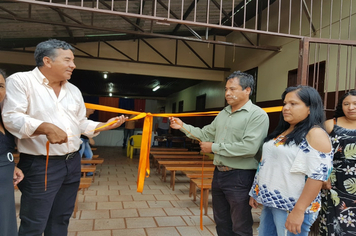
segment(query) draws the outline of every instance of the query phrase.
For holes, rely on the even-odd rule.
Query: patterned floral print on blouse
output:
[[[324,236],[329,235],[339,236],[356,235],[356,130],[348,129],[335,125],[330,135],[335,152],[334,159],[334,167],[330,177],[331,185],[332,186],[331,190],[322,190],[322,208],[320,212],[320,226],[319,224],[320,235]]]
[[[259,203],[265,206],[272,207],[288,211],[292,211],[301,194],[305,185],[307,178],[324,181],[328,179],[332,169],[332,162],[333,152],[327,153],[323,153],[313,149],[305,139],[298,145],[292,142],[285,146],[285,136],[278,136],[278,137],[263,144],[262,158],[259,165],[250,194]],[[306,213],[317,212],[320,208],[320,193],[312,202],[306,210]]]

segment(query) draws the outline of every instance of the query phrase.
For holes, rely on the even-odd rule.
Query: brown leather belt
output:
[[[220,165],[218,165],[216,166],[218,170],[224,172],[228,171],[235,170],[235,168],[233,168],[226,166]]]

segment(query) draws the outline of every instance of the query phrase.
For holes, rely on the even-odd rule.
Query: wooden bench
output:
[[[169,147],[173,147],[173,144],[179,144],[179,146],[185,148],[186,137],[184,136],[169,136],[171,137],[167,137],[167,140]]]
[[[200,152],[184,151],[150,151],[150,154],[154,155],[155,154],[166,154],[171,155],[169,154],[182,155],[199,155]]]
[[[201,155],[195,155],[197,154],[189,155],[185,155],[167,154],[156,154],[152,155],[152,166],[158,167],[158,160],[162,160],[164,159],[168,160],[169,159],[176,160],[180,159],[203,160],[207,160],[208,158]]]
[[[152,158],[152,166],[157,168],[158,173],[160,173],[159,165],[158,162],[160,161],[167,160],[165,161],[172,160],[170,161],[177,160],[207,160],[207,159],[200,155],[153,155]]]
[[[171,186],[173,191],[174,191],[175,177],[176,170],[177,171],[184,171],[182,172],[189,171],[193,171],[197,172],[202,171],[202,166],[167,166],[164,168],[168,171],[171,171],[171,175],[170,186]],[[207,172],[211,171],[210,172],[214,171],[215,167],[216,166],[204,166],[204,173]]]
[[[166,180],[166,172],[165,167],[168,166],[179,166],[177,165],[186,166],[202,166],[203,164],[208,166],[212,166],[213,165],[213,161],[207,160],[192,160],[186,159],[188,160],[158,160],[158,170],[160,170],[160,167],[163,166],[162,177],[162,179]]]
[[[87,173],[90,172],[95,172],[96,168],[96,166],[94,165],[81,165],[81,171],[83,174],[83,178],[85,178]],[[91,180],[93,179],[91,178],[90,178]]]
[[[198,164],[191,163],[185,164],[181,164],[175,163],[177,164],[170,163],[172,164],[168,164],[162,165],[162,179],[165,183],[166,182],[167,172],[167,167],[175,167],[179,168],[184,167],[202,167],[202,163]],[[205,165],[204,163],[204,167],[209,167],[214,166],[212,162],[208,163],[208,161]],[[174,188],[175,180],[174,180],[169,181],[173,184],[173,188]],[[171,171],[171,177],[173,173],[174,175],[175,178],[175,171]]]
[[[212,179],[214,174],[214,172],[205,172],[204,171],[203,176],[201,172],[184,172],[185,175],[190,179],[190,183],[189,196],[190,198],[193,194],[193,187],[192,185],[194,184],[192,180],[193,179],[202,179],[202,176],[205,179]]]
[[[158,147],[151,147],[150,150],[153,151],[188,151],[188,149],[186,148],[174,148]]]
[[[203,198],[200,199],[200,201],[202,201],[203,208],[204,210],[204,214],[207,215],[208,209],[208,200],[209,192],[211,188],[212,179],[192,179],[190,180],[194,183],[190,186],[194,189],[190,190],[193,194],[193,200],[196,201],[196,188],[200,188],[203,193]]]
[[[104,160],[103,158],[96,158],[92,159],[82,158],[81,161],[82,166],[84,164],[88,164],[96,166],[96,165],[101,164],[105,161]],[[94,170],[93,175],[93,183],[95,179],[95,174],[96,174]]]
[[[82,157],[81,164],[89,164],[96,165],[101,164],[105,161],[104,160],[103,158],[95,158],[93,159],[83,158]]]
[[[84,193],[84,189],[86,189],[90,187],[92,182],[91,178],[81,178],[80,180],[80,184],[78,190],[78,192],[82,189],[83,189],[83,195]],[[78,193],[77,194],[77,195],[74,208],[73,214],[73,218],[76,218],[76,214],[78,209]]]

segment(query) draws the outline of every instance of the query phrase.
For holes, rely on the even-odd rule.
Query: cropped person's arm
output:
[[[91,145],[95,145],[95,142],[93,138],[89,138],[89,144]]]
[[[334,125],[334,120],[332,119],[328,119],[330,120],[325,121],[324,125],[327,133],[330,134],[333,129]]]
[[[257,209],[257,208],[259,204],[253,197],[250,197],[249,202],[249,204],[252,208]]]
[[[288,216],[286,221],[285,226],[287,230],[295,234],[300,233],[301,231],[301,226],[303,222],[304,218],[304,214],[306,209],[317,196],[319,193],[323,182],[319,180],[316,180],[308,178],[302,193],[295,206]]]
[[[325,121],[324,125],[327,133],[330,134],[334,127],[334,119],[330,119],[326,121]],[[332,187],[330,179],[326,180],[328,181],[324,181],[322,188],[323,189],[325,189],[330,190]]]
[[[23,172],[22,171],[22,170],[15,166],[13,176],[13,183],[15,187],[19,182],[21,182],[23,180],[24,176]]]

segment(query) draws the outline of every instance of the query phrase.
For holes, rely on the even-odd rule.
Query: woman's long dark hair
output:
[[[345,116],[345,115],[342,108],[342,104],[345,98],[350,95],[352,96],[356,96],[356,90],[350,90],[349,92],[344,94],[339,100],[335,111],[334,116],[336,118],[340,117]]]
[[[289,87],[283,92],[282,97],[283,102],[287,94],[291,92],[296,91],[297,96],[301,99],[310,110],[310,113],[307,118],[295,125],[295,126],[292,132],[286,136],[287,138],[285,144],[289,144],[292,140],[298,145],[305,137],[311,128],[318,126],[324,128],[325,115],[323,109],[323,103],[320,96],[317,91],[313,88],[309,86],[304,86],[300,85],[296,87]],[[279,122],[275,130],[265,138],[265,142],[266,142],[276,137],[282,133],[290,127],[290,124],[284,120],[283,113],[281,113]]]
[[[6,74],[4,70],[0,69],[0,75],[2,75],[4,79],[5,81],[6,79]],[[0,122],[2,125],[4,127],[1,114],[1,107],[0,109]]]

